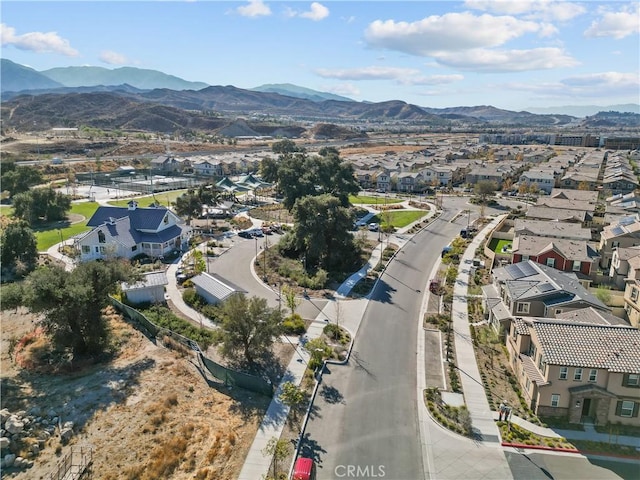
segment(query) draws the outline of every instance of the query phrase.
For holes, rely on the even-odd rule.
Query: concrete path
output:
[[[461,258],[453,293],[452,314],[452,320],[454,332],[456,356],[456,362],[460,376],[466,404],[470,414],[474,430],[483,441],[499,442],[499,432],[493,418],[493,413],[489,406],[479,372],[475,355],[468,318],[467,301],[467,292],[471,266],[476,250],[488,234],[494,229],[504,216],[504,214],[491,221],[472,241]]]

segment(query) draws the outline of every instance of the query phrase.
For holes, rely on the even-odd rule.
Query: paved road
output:
[[[306,432],[303,454],[315,457],[319,464],[318,479],[347,477],[350,467],[361,478],[383,477],[393,479],[417,479],[423,477],[422,453],[419,440],[416,394],[416,349],[417,319],[424,288],[430,272],[442,249],[466,222],[466,217],[453,223],[447,221],[458,211],[450,211],[407,244],[382,277],[365,312],[348,366],[331,366],[323,378],[323,383],[314,406],[314,413]]]

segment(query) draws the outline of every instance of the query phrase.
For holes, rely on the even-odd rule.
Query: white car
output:
[[[371,223],[368,225],[368,229],[373,232],[377,232],[379,228],[379,224],[377,223]]]

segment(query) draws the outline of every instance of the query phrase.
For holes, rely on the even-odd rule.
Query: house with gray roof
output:
[[[600,235],[601,237],[599,247],[599,252],[601,256],[600,265],[603,269],[609,269],[612,261],[614,249],[621,247],[626,248],[640,245],[640,220],[637,215],[632,215],[624,217],[614,224],[608,225],[604,227]]]
[[[560,318],[538,318],[516,317],[509,323],[506,344],[511,366],[520,385],[523,396],[529,407],[538,415],[564,417],[571,423],[619,424],[640,426],[640,330],[627,325],[611,324],[595,309],[592,314]]]
[[[157,207],[139,208],[137,202],[133,200],[125,207],[100,206],[87,223],[91,230],[78,236],[74,240],[74,246],[81,262],[92,260],[116,257],[129,259],[144,254],[157,259],[176,250],[182,251],[188,249],[188,242],[191,235],[191,228],[185,225],[182,219],[165,207]]]
[[[562,272],[551,267],[529,260],[508,265],[492,270],[493,284],[482,289],[485,309],[488,315],[488,321],[499,333],[504,330],[511,317],[519,316],[542,317],[554,318],[563,312],[590,307],[606,312],[610,310],[598,298],[586,289],[575,274]]]
[[[536,235],[544,237],[563,239],[591,241],[591,233],[590,229],[584,228],[580,225],[574,223],[556,222],[528,219],[515,219],[514,226],[514,237],[522,235]]]
[[[247,291],[235,285],[231,282],[217,275],[204,272],[190,279],[197,293],[202,297],[210,304],[216,304],[222,302],[231,296],[236,293],[247,293]]]

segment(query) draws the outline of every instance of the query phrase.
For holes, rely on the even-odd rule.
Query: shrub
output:
[[[339,326],[335,324],[330,323],[325,326],[323,330],[323,333],[334,340],[336,340],[340,339],[341,335],[341,330]]]
[[[305,323],[299,314],[295,314],[288,317],[284,320],[282,325],[284,333],[292,335],[300,335],[305,333],[306,329]]]
[[[196,289],[188,288],[184,290],[182,297],[184,302],[188,305],[192,307],[196,307],[205,303],[203,298],[199,295],[197,293],[195,290]]]

